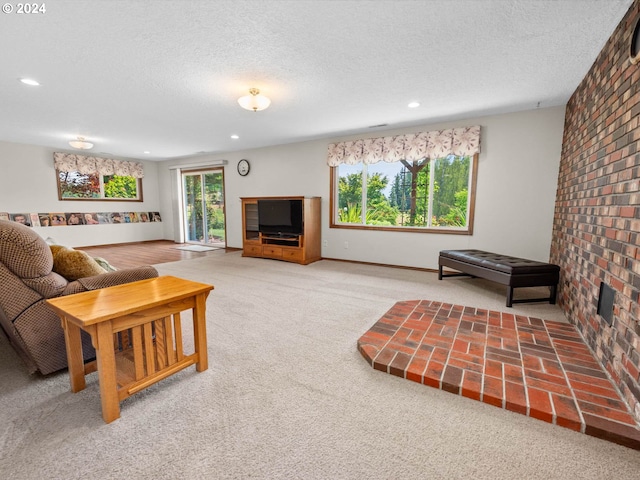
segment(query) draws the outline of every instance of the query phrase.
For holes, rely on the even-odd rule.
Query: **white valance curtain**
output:
[[[327,164],[332,167],[338,166],[342,163],[352,165],[360,163],[372,164],[384,161],[389,163],[403,160],[415,161],[427,158],[441,158],[449,155],[464,156],[470,156],[480,152],[480,126],[467,127],[384,137],[364,139],[328,144]]]
[[[82,174],[86,175],[91,174],[129,176],[136,178],[144,178],[143,164],[139,162],[117,160],[113,159],[55,152],[54,155],[54,165],[57,170],[63,172],[70,172],[77,171]]]

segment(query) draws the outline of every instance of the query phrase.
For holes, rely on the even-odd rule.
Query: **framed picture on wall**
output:
[[[87,225],[95,225],[100,223],[98,218],[98,214],[94,212],[92,213],[84,213],[83,215],[84,223]]]
[[[49,213],[49,216],[51,220],[51,226],[62,226],[67,225],[66,221],[66,217],[65,213]]]
[[[31,226],[30,214],[26,213],[11,213],[10,216],[10,220],[27,226]]]
[[[109,212],[99,212],[95,215],[97,215],[98,222],[101,224],[107,224],[111,223],[110,214]]]
[[[47,227],[51,226],[51,219],[48,213],[38,213],[39,221],[41,227]]]
[[[67,225],[75,226],[76,225],[83,225],[84,221],[81,213],[66,213],[66,221]]]

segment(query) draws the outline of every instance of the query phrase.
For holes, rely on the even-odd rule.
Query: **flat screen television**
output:
[[[258,217],[259,231],[263,234],[279,236],[290,236],[301,235],[303,232],[303,203],[302,199],[261,199],[257,201],[258,207]]]

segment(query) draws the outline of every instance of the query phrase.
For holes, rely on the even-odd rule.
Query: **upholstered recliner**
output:
[[[70,281],[53,271],[54,261],[49,245],[32,229],[15,222],[0,220],[0,325],[15,349],[25,362],[31,374],[36,371],[46,374],[65,368],[67,364],[64,336],[59,317],[47,306],[46,299],[135,281],[158,276],[157,270],[150,266],[111,272]],[[95,353],[88,336],[83,334],[83,349],[85,361],[95,357]]]

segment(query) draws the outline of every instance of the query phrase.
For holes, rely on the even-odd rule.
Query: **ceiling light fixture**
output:
[[[266,109],[270,105],[271,101],[267,96],[261,95],[259,89],[255,88],[251,88],[249,91],[249,95],[244,96],[239,98],[238,101],[241,107],[247,110],[252,110],[256,112]]]
[[[234,134],[230,136],[230,138],[236,140],[234,139],[239,139],[239,136],[235,134]]]
[[[20,78],[20,81],[24,84],[31,86],[40,86],[40,83],[37,81],[33,79],[25,78]]]
[[[420,103],[418,102],[412,102],[408,104],[408,107],[411,108],[416,108],[420,106]]]
[[[74,148],[83,150],[87,150],[93,148],[94,144],[85,140],[83,136],[79,136],[78,135],[77,140],[73,140],[69,142],[69,145]]]

